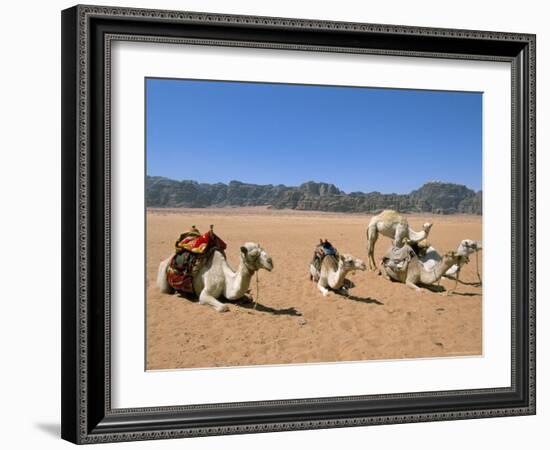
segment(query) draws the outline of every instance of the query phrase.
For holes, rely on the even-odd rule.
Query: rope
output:
[[[260,270],[256,271],[256,291],[257,291],[253,309],[256,310],[257,305],[259,300],[259,271]]]
[[[476,256],[476,270],[478,278],[480,284],[481,286],[482,282],[479,272],[478,261],[478,251],[475,252]]]
[[[460,264],[459,266],[458,264],[458,269],[456,273],[455,280],[455,284],[453,289],[452,291],[454,294],[456,290],[458,285],[461,268]]]

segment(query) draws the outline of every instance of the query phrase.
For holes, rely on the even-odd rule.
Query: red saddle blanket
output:
[[[171,258],[167,272],[167,280],[170,286],[177,291],[185,293],[195,294],[193,287],[193,281],[194,277],[211,255],[213,251],[218,250],[225,256],[224,251],[227,248],[225,242],[215,235],[212,230],[201,235],[194,226],[189,232],[182,234],[175,244],[176,254]]]
[[[171,260],[167,272],[167,280],[169,285],[174,289],[179,292],[194,294],[192,270],[178,270],[176,263],[176,255],[174,255]]]
[[[176,252],[181,251],[188,251],[194,253],[201,254],[205,252],[209,246],[211,235],[210,231],[201,235],[196,235],[192,232],[182,234],[176,243]]]

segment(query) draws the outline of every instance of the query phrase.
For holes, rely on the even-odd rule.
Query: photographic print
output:
[[[536,413],[536,182],[536,38],[534,34],[131,8],[79,5],[62,11],[62,130],[61,436],[79,444],[531,415]]]
[[[181,79],[146,78],[145,82],[146,176],[145,190],[146,250],[146,370],[344,362],[443,357],[482,356],[483,256],[482,174],[483,170],[483,93],[470,92]]]

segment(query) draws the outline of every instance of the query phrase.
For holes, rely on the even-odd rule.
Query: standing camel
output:
[[[218,250],[214,251],[208,260],[200,269],[193,279],[193,289],[199,300],[199,304],[207,304],[213,307],[219,312],[224,312],[229,309],[227,305],[217,300],[222,296],[229,300],[237,300],[243,297],[248,291],[253,274],[262,268],[268,271],[273,270],[273,260],[257,243],[247,242],[240,249],[240,263],[236,271],[229,266],[223,253]],[[167,280],[167,271],[171,258],[167,258],[160,263],[157,278],[157,285],[162,293],[174,293]]]
[[[427,238],[432,227],[432,223],[424,223],[422,231],[416,232],[410,228],[405,217],[393,210],[384,210],[383,212],[373,217],[370,222],[367,229],[367,251],[369,267],[370,270],[376,270],[377,268],[374,256],[374,249],[379,234],[393,239],[393,245],[400,248],[403,244],[403,239],[406,238],[411,242],[418,242]]]

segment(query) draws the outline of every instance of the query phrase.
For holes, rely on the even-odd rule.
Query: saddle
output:
[[[390,248],[382,259],[384,266],[392,269],[395,271],[399,271],[406,270],[408,264],[412,258],[416,256],[416,254],[412,247],[408,245],[405,245],[401,247],[397,247],[393,246]]]
[[[180,236],[175,243],[175,248],[176,254],[180,254],[186,251],[191,253],[200,254],[204,253],[207,248],[210,241],[210,232],[201,235],[198,229],[193,225],[190,230],[180,235]]]
[[[194,277],[208,260],[214,251],[218,250],[225,256],[226,243],[213,232],[213,225],[208,232],[201,235],[198,229],[194,225],[188,232],[182,233],[175,243],[175,253],[171,259],[167,271],[167,280],[169,285],[178,292],[191,294],[195,294],[193,287],[193,281]]]
[[[324,241],[320,239],[320,244],[315,247],[313,258],[311,263],[317,271],[320,271],[321,265],[323,260],[325,256],[330,256],[328,255],[336,256],[338,253],[337,249],[326,239]]]

